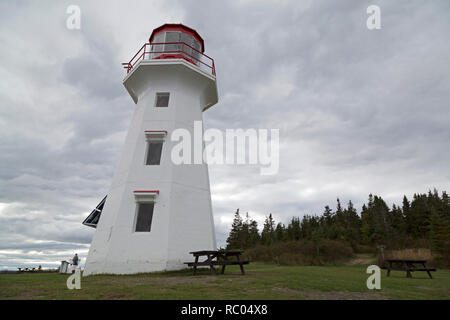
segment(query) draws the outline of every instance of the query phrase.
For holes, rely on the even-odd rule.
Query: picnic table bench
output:
[[[435,272],[437,270],[434,268],[430,268],[426,266],[427,260],[422,260],[400,259],[387,259],[388,265],[387,270],[388,268],[387,275],[388,276],[389,276],[391,270],[404,271],[406,271],[406,277],[408,278],[412,278],[412,276],[411,272],[418,271],[425,271],[427,272],[429,277],[432,279],[432,277],[431,272]],[[417,267],[416,264],[420,264],[423,266],[421,267]]]
[[[242,274],[244,275],[245,273],[243,265],[245,264],[249,264],[249,261],[241,260],[240,257],[243,251],[237,250],[230,250],[226,251],[220,250],[204,250],[200,251],[189,252],[195,257],[195,262],[185,262],[189,267],[193,267],[193,275],[196,275],[197,267],[202,266],[209,266],[211,274],[218,274],[213,266],[222,266],[221,274],[224,274],[227,265],[239,265]],[[206,257],[205,261],[199,261],[200,257]],[[234,258],[236,259],[229,259]]]

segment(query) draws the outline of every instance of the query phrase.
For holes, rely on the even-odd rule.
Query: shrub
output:
[[[343,241],[333,240],[321,240],[316,242],[310,241],[299,241],[279,242],[269,246],[258,245],[245,251],[243,256],[252,261],[270,262],[285,265],[323,265],[336,264],[350,259],[353,255],[353,250],[349,244]]]
[[[377,249],[376,246],[372,246],[366,245],[357,244],[354,248],[354,252],[357,253],[366,253],[375,254],[377,253]]]

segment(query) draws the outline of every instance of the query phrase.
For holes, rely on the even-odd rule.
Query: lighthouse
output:
[[[119,161],[108,194],[84,221],[85,225],[96,228],[85,266],[84,275],[99,274],[127,274],[179,269],[184,268],[184,262],[191,260],[191,251],[204,250],[216,250],[216,243],[212,210],[208,170],[206,163],[176,163],[171,159],[172,149],[176,142],[170,140],[173,130],[184,129],[194,135],[194,124],[202,120],[202,113],[218,101],[214,60],[206,55],[202,37],[193,29],[181,24],[165,24],[153,30],[148,43],[144,44],[129,62],[123,64],[127,74],[122,82],[135,104],[135,108]]]

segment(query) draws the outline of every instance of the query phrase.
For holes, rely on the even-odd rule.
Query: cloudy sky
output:
[[[197,30],[205,40],[206,53],[215,59],[220,102],[204,114],[205,128],[280,128],[280,169],[277,175],[261,176],[258,166],[213,165],[209,168],[218,245],[223,245],[236,207],[261,222],[271,212],[277,221],[287,222],[293,216],[321,213],[326,204],[334,207],[337,196],[344,202],[351,199],[359,208],[370,193],[379,194],[390,204],[399,203],[404,193],[408,196],[434,188],[449,191],[450,173],[450,1],[395,1],[289,1],[249,0],[227,1],[34,1],[2,0],[0,7],[0,267],[35,266],[56,266],[59,260],[70,258],[75,251],[85,258],[94,230],[80,224],[107,192],[121,151],[128,126],[135,106],[121,83],[125,73],[120,64],[129,60],[149,36],[152,30],[166,22],[183,23]],[[381,30],[368,30],[366,7],[376,3],[381,9]],[[67,7],[74,4],[81,8],[81,30],[70,30],[66,27]]]

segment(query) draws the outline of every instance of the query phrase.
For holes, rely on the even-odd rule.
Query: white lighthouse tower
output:
[[[204,54],[204,41],[196,31],[181,24],[166,24],[153,30],[149,40],[125,66],[127,73],[123,83],[136,105],[126,138],[124,147],[107,196],[83,223],[96,228],[85,266],[84,275],[107,273],[116,274],[126,274],[179,269],[184,267],[183,262],[191,260],[190,251],[216,249],[208,171],[206,164],[174,164],[171,159],[172,146],[179,142],[171,142],[170,135],[175,129],[182,128],[188,130],[194,137],[194,121],[202,121],[202,112],[218,102],[214,61]]]

